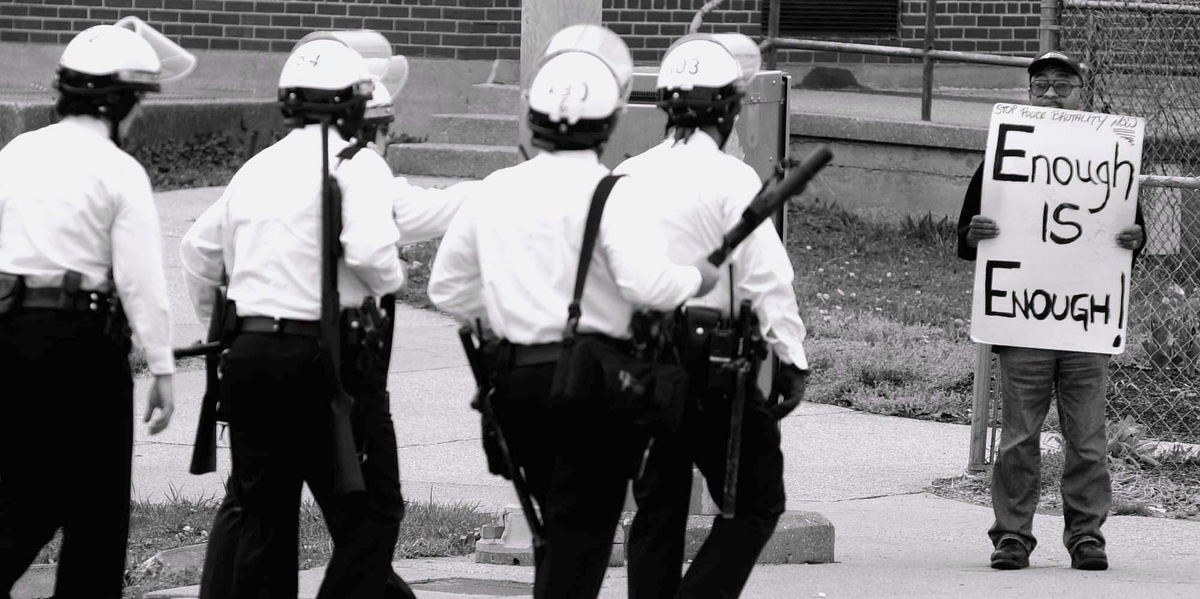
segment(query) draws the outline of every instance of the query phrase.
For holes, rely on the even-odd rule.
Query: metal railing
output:
[[[1033,58],[976,52],[941,50],[935,48],[937,39],[936,32],[937,0],[926,0],[924,32],[924,47],[918,48],[809,39],[780,38],[779,33],[780,0],[765,0],[769,2],[768,11],[767,35],[760,45],[767,67],[771,69],[777,68],[778,50],[802,50],[836,52],[919,59],[923,62],[921,106],[921,120],[930,121],[932,117],[932,96],[935,61],[1027,68]],[[1054,48],[1056,39],[1054,21],[1057,10],[1056,0],[1042,0],[1041,35],[1041,45],[1043,49]]]

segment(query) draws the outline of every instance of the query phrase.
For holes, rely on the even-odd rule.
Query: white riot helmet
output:
[[[727,138],[732,129],[735,118],[740,109],[740,102],[751,80],[761,67],[761,54],[756,44],[746,35],[727,33],[723,34],[691,34],[678,39],[668,50],[661,65],[656,86],[659,92],[658,106],[668,113],[668,128],[675,127],[677,140],[685,138],[699,126],[717,126]]]
[[[373,84],[364,59],[356,52],[341,42],[329,39],[319,39],[298,45],[287,59],[280,75],[278,96],[285,120],[295,127],[314,123],[327,122],[335,126],[344,138],[352,137],[361,123],[366,103],[373,93]]]
[[[126,17],[115,24],[94,26],[79,33],[68,43],[59,61],[55,86],[61,93],[57,109],[60,114],[87,114],[106,119],[112,126],[112,136],[116,142],[116,125],[128,115],[144,93],[161,91],[161,83],[182,78],[192,71],[196,62],[193,56],[145,23],[135,17]]]
[[[569,26],[552,36],[538,63],[538,67],[527,91],[529,125],[532,132],[534,145],[551,150],[596,148],[609,138],[631,90],[633,63],[628,49],[619,36],[602,26],[586,24]]]
[[[297,42],[296,48],[315,40],[332,40],[342,43],[362,56],[373,85],[371,97],[367,100],[359,132],[354,133],[360,147],[370,142],[383,143],[389,133],[389,129],[394,119],[397,99],[407,80],[409,73],[408,60],[402,55],[392,55],[390,42],[381,34],[371,30],[356,30],[352,31],[318,31],[307,34]]]

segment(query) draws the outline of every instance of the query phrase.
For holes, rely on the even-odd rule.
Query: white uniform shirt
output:
[[[614,172],[653,180],[660,191],[653,197],[663,219],[671,260],[676,261],[693,260],[719,247],[724,234],[738,223],[742,213],[762,186],[755,170],[740,160],[721,151],[711,136],[698,130],[686,142],[669,139],[651,149],[620,164]],[[806,334],[792,286],[794,271],[780,238],[769,221],[759,226],[732,254],[715,288],[704,296],[688,302],[692,305],[714,308],[730,314],[730,263],[736,283],[734,303],[749,298],[759,318],[764,338],[783,361],[804,369],[809,368],[803,344]]]
[[[58,123],[18,136],[0,151],[0,272],[25,276],[28,287],[59,287],[66,270],[80,272],[84,289],[111,292],[114,284],[138,345],[145,350],[150,372],[157,375],[173,373],[174,363],[171,351],[171,320],[161,252],[160,227],[147,173],[136,161],[110,141],[107,123],[91,117],[69,116]]]
[[[403,245],[420,242],[438,237],[444,234],[467,194],[474,186],[478,185],[478,181],[465,181],[444,189],[428,189],[415,186],[409,183],[405,177],[395,177],[391,185],[391,194],[393,198],[393,216],[401,235],[399,243]]]
[[[440,308],[464,320],[484,316],[495,334],[518,345],[561,341],[573,290],[586,218],[596,185],[608,172],[593,151],[544,152],[522,164],[493,173],[472,190],[443,239],[433,265],[429,287],[429,298]],[[644,210],[648,190],[631,178],[623,178],[615,185],[604,210],[581,304],[580,332],[599,333],[616,338],[629,338],[629,321],[637,305],[668,310],[680,305],[699,288],[701,277],[696,267],[675,265],[667,260],[666,244],[660,224]]]
[[[211,317],[212,288],[228,280],[228,298],[235,301],[239,316],[259,316],[314,321],[320,318],[321,218],[321,165],[320,126],[312,125],[294,131],[247,162],[234,176],[223,195],[190,227],[181,244],[181,258],[191,299],[201,320]],[[342,188],[342,258],[339,262],[338,285],[342,307],[357,307],[366,296],[389,294],[401,288],[404,278],[396,247],[399,237],[393,218],[392,173],[378,153],[362,149],[351,160],[339,161],[335,155],[348,144],[331,129],[329,137],[330,168]]]

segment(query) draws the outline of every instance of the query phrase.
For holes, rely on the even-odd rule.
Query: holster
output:
[[[14,312],[20,308],[23,299],[24,287],[24,277],[5,273],[0,273],[0,314],[4,314]]]
[[[236,331],[237,323],[236,304],[231,300],[226,300],[221,288],[217,288],[214,292],[214,311],[209,324],[208,342],[219,342],[219,351],[205,355],[206,387],[202,402],[189,470],[193,474],[203,474],[216,471],[216,446],[217,434],[216,427],[218,422],[230,422],[230,407],[222,390],[220,381],[223,368],[224,356]]]
[[[381,393],[386,391],[386,381],[391,352],[394,313],[377,304],[374,298],[367,297],[360,308],[343,309],[341,316],[342,337],[342,380],[355,394],[361,389],[368,393]],[[386,307],[391,296],[385,296],[383,302]]]
[[[484,341],[477,345],[470,338],[470,328],[464,328],[459,335],[466,335],[463,339],[464,348],[476,379],[477,391],[470,406],[481,413],[481,438],[489,473],[512,479],[508,466],[513,456],[506,455],[507,445],[491,405],[492,396],[500,380],[506,380],[511,367],[511,353],[509,344],[496,340]]]
[[[739,360],[743,360],[750,365],[750,376],[744,377],[748,384],[753,384],[766,353],[765,346],[758,332],[758,321],[748,302],[743,301],[740,316],[736,321],[716,309],[704,307],[688,307],[682,317],[683,323],[678,329],[677,339],[689,371],[694,376],[703,368],[706,390],[705,397],[722,397],[733,393],[738,383],[734,363]]]
[[[738,318],[725,317],[717,310],[699,307],[688,308],[685,318],[685,351],[691,358],[689,364],[693,377],[705,377],[703,387],[690,395],[699,401],[700,410],[728,410],[728,433],[726,441],[725,473],[721,505],[723,518],[734,518],[736,513],[738,479],[741,457],[742,431],[747,399],[760,397],[751,390],[766,352],[755,315],[749,301],[741,302]]]

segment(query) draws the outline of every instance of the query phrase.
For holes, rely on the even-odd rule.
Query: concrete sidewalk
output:
[[[1106,572],[1083,572],[1069,569],[1069,557],[1057,541],[1063,519],[1053,516],[1038,516],[1034,529],[1044,542],[1033,555],[1030,569],[1012,572],[993,571],[986,563],[990,548],[984,533],[992,518],[989,509],[921,494],[903,494],[869,499],[799,504],[802,508],[820,511],[837,526],[838,563],[818,565],[769,565],[756,567],[742,596],[747,599],[776,599],[788,597],[841,598],[910,597],[957,599],[964,597],[1049,597],[1089,599],[1193,598],[1200,594],[1200,523],[1135,517],[1113,517],[1106,526],[1112,569]],[[397,571],[412,584],[419,597],[431,599],[477,599],[529,595],[533,568],[474,564],[469,557],[397,561]],[[626,569],[610,568],[600,598],[621,599],[626,598]],[[324,571],[317,569],[300,572],[300,598],[314,598]],[[148,598],[196,598],[196,586],[150,593]]]

